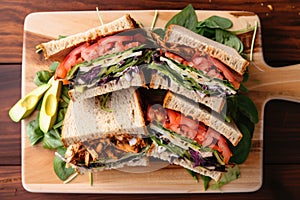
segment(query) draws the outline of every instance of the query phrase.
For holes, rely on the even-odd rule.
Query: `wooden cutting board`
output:
[[[249,94],[257,106],[259,111],[259,122],[256,126],[252,144],[251,152],[246,162],[240,166],[241,172],[241,178],[223,186],[221,191],[217,190],[212,190],[204,191],[203,186],[203,182],[196,183],[190,175],[183,168],[164,164],[154,166],[150,169],[146,168],[138,168],[124,171],[118,170],[113,170],[95,173],[93,176],[93,186],[90,186],[89,179],[87,174],[78,176],[75,180],[68,184],[63,184],[56,176],[53,170],[52,164],[54,156],[54,151],[43,149],[42,145],[31,146],[27,138],[25,127],[28,122],[34,118],[34,116],[28,119],[22,121],[22,181],[25,189],[32,192],[90,193],[202,193],[231,192],[245,192],[256,191],[261,187],[263,180],[263,121],[264,117],[263,113],[266,102],[271,99],[284,99],[296,101],[300,101],[300,65],[273,69],[264,62],[262,51],[260,22],[258,16],[253,13],[233,11],[197,11],[198,19],[200,20],[205,19],[212,15],[219,15],[230,19],[234,22],[233,30],[238,30],[245,29],[249,26],[254,26],[255,22],[258,22],[258,30],[256,36],[253,60],[249,66],[250,77],[247,83]],[[24,28],[24,38],[22,72],[22,97],[34,88],[33,79],[35,72],[42,69],[47,69],[50,62],[46,62],[41,55],[35,53],[35,46],[40,43],[48,41],[56,38],[60,35],[69,35],[86,30],[101,24],[95,11],[86,11],[84,12],[56,12],[34,13],[26,17]],[[130,13],[134,19],[141,23],[146,27],[150,27],[152,22],[155,11],[151,10],[142,10],[140,11],[101,11],[101,16],[104,22],[109,22],[120,17],[126,13]],[[159,15],[156,23],[156,27],[163,27],[168,20],[179,11],[168,11],[158,10]],[[248,45],[252,38],[252,33],[245,38]],[[152,171],[153,168],[160,169]]]

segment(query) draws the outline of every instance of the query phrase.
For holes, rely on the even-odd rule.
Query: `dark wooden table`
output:
[[[1,105],[0,120],[0,199],[83,199],[158,199],[185,199],[189,198],[224,199],[300,199],[300,104],[279,100],[273,100],[267,103],[265,108],[263,185],[257,192],[236,194],[175,194],[161,195],[145,194],[141,195],[127,194],[122,195],[106,194],[55,194],[29,193],[22,187],[21,172],[21,128],[20,123],[13,123],[8,116],[8,110],[21,96],[22,49],[23,29],[24,19],[26,15],[33,12],[44,11],[95,10],[96,6],[104,10],[160,9],[182,9],[188,4],[183,1],[166,1],[162,0],[156,1],[123,1],[119,0],[101,1],[88,0],[84,1],[59,0],[46,1],[30,0],[32,1],[18,0],[12,1],[0,0],[0,101]],[[211,10],[245,10],[257,13],[261,20],[263,51],[266,63],[274,67],[279,67],[300,63],[300,0],[215,0],[189,1],[196,9]]]

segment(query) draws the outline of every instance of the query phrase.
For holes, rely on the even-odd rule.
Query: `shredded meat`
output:
[[[104,138],[96,139],[91,141],[81,142],[71,145],[67,149],[65,156],[67,163],[71,163],[77,165],[75,164],[84,163],[87,167],[91,161],[110,159],[114,159],[116,160],[122,157],[126,153],[130,152],[133,153],[137,153],[141,151],[147,145],[145,141],[142,137],[128,134],[116,135],[111,134]]]

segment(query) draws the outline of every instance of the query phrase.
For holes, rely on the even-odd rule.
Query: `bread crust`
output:
[[[164,99],[163,107],[177,111],[182,113],[183,115],[192,117],[195,120],[203,122],[207,126],[215,130],[221,134],[225,137],[235,146],[239,143],[243,135],[232,120],[229,124],[225,119],[220,116],[221,115],[212,111],[208,110],[202,106],[177,94],[168,91]]]
[[[83,92],[77,92],[73,89],[68,92],[68,93],[70,97],[73,101],[76,101],[97,96],[108,93],[124,89],[127,89],[131,87],[146,87],[146,83],[143,72],[139,71],[140,72],[134,74],[132,79],[128,81],[125,77],[125,75],[121,76],[118,80],[113,80],[102,85],[92,88],[88,89]],[[131,72],[126,72],[129,73]]]
[[[54,40],[44,43],[37,45],[37,49],[42,49],[44,54],[45,59],[56,61],[60,61],[61,62],[70,51],[82,44],[86,42],[90,42],[110,35],[116,34],[123,31],[133,29],[138,27],[138,26],[134,19],[128,14],[127,14],[109,23],[87,30],[88,31],[78,33],[59,40]]]
[[[168,43],[175,43],[188,46],[193,48],[197,48],[199,51],[203,51],[207,53],[211,56],[217,59],[225,64],[233,70],[237,72],[238,74],[242,75],[245,73],[246,69],[249,64],[249,62],[240,55],[235,49],[222,44],[195,33],[181,26],[175,25],[170,25],[167,29],[164,40]]]
[[[175,157],[170,152],[166,151],[160,152],[158,146],[154,141],[147,155],[155,158],[159,158],[160,159],[168,162],[171,164],[173,164],[178,165],[195,172],[200,174],[203,175],[211,177],[213,180],[218,181],[221,179],[222,173],[222,172],[210,170],[198,166],[194,167],[192,162],[186,159]]]
[[[66,113],[62,128],[62,140],[65,146],[80,142],[87,141],[99,138],[105,138],[109,134],[114,134],[118,135],[125,134],[144,135],[148,135],[146,129],[145,122],[138,92],[134,87],[113,92],[105,105],[111,112],[102,109],[100,104],[101,104],[99,97],[82,99],[75,102],[71,100]]]
[[[151,79],[149,87],[153,89],[162,89],[171,91],[177,94],[178,94],[182,95],[198,103],[200,103],[204,105],[217,112],[221,112],[225,104],[225,99],[221,97],[214,97],[206,96],[202,97],[194,91],[192,90],[188,90],[171,80],[164,77],[158,73],[153,73],[151,77]]]

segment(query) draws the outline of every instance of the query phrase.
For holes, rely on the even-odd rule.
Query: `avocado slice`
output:
[[[58,108],[59,100],[61,94],[62,82],[58,80],[54,80],[53,76],[49,81],[51,83],[51,87],[49,89],[45,94],[43,98],[43,100],[41,108],[39,115],[39,126],[41,130],[45,133],[46,133],[51,129],[54,124],[56,120],[57,112]]]
[[[35,109],[39,101],[45,92],[50,88],[51,84],[49,83],[47,84],[45,84],[41,85],[33,90],[24,97],[19,100],[9,111],[9,115],[11,119],[15,122],[18,122],[23,119],[29,116]]]

